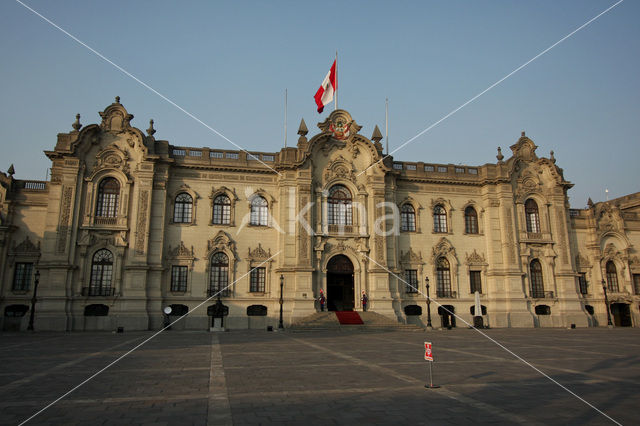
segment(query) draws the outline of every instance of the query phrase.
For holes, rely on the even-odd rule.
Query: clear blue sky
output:
[[[400,145],[611,5],[616,1],[434,1],[274,2],[64,1],[24,0],[35,9],[248,150],[278,151],[283,143],[284,90],[288,89],[288,141],[295,145],[297,125],[303,116],[312,135],[333,106],[318,114],[312,97],[332,63],[336,49],[339,53],[339,107],[349,110],[368,137],[377,123],[384,132],[384,99],[390,98],[390,148]],[[524,129],[539,147],[537,155],[546,156],[554,149],[558,164],[575,187],[569,192],[572,207],[585,207],[587,198],[604,201],[607,187],[611,198],[640,191],[638,124],[640,116],[640,2],[627,0],[394,155],[399,160],[478,165],[496,161],[496,147],[501,146],[505,155]],[[0,116],[1,171],[15,163],[17,179],[44,179],[49,162],[41,151],[54,148],[57,132],[68,132],[78,112],[84,125],[101,121],[98,113],[118,95],[129,112],[135,115],[133,125],[145,130],[151,117],[156,122],[156,137],[177,145],[229,148],[234,147],[18,4],[9,0],[0,3],[0,83],[1,87]]]

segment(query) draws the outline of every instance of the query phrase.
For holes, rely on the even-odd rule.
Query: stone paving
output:
[[[27,425],[129,425],[298,424],[579,424],[613,424],[607,417],[472,329],[423,332],[384,331],[378,332],[298,332],[236,331],[220,333],[165,331],[31,419]],[[483,331],[622,425],[637,424],[640,399],[640,329],[499,329]],[[102,333],[40,333],[0,334],[0,424],[20,424],[147,338],[152,332]],[[442,386],[438,389],[425,389],[427,365],[423,358],[423,341],[432,341],[434,353],[434,383]]]

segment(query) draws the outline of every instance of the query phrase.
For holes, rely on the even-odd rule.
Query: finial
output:
[[[501,163],[504,157],[502,154],[501,149],[501,147],[499,147],[497,148],[498,154],[496,155],[496,159],[497,157],[499,163]]]
[[[82,125],[79,120],[80,120],[80,114],[76,114],[76,120],[72,125],[72,126],[75,131],[79,131],[82,126]]]
[[[115,103],[120,104],[120,96],[116,96],[115,99]]]
[[[587,202],[587,206],[590,208],[593,208],[594,204],[591,198],[589,197]]]
[[[13,176],[15,173],[15,169],[13,164],[11,164],[7,172],[10,176]]]
[[[375,142],[379,142],[383,137],[378,126],[376,125],[372,134],[371,139],[372,140]]]
[[[149,128],[145,131],[147,131],[148,136],[153,136],[156,132],[156,131],[153,126],[154,124],[154,120],[152,119],[151,118],[149,124],[150,122]]]
[[[525,131],[522,131],[521,133],[521,137],[525,137]]]
[[[307,132],[308,134],[308,129],[304,120],[305,119],[301,119],[300,125],[298,130],[297,134],[301,136],[306,136]]]
[[[550,159],[554,165],[556,162],[556,160],[554,156],[554,152],[552,149],[550,152]]]

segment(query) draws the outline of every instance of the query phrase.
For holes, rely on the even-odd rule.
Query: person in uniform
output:
[[[365,292],[366,291],[362,291],[361,301],[362,303],[363,311],[367,311],[368,298]]]
[[[324,293],[322,289],[320,289],[320,295],[318,299],[318,301],[320,305],[321,312],[323,312],[325,307],[326,299]]]

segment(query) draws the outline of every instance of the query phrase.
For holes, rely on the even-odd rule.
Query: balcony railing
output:
[[[542,233],[538,232],[527,232],[527,238],[529,239],[533,239],[537,240],[542,239]]]
[[[82,287],[82,296],[99,296],[106,297],[113,296],[116,290],[112,287],[105,287],[101,288],[95,287]]]
[[[456,291],[446,290],[437,290],[437,292],[436,293],[438,298],[457,298],[457,293]]]
[[[554,297],[554,292],[552,291],[532,291],[531,293],[531,297],[535,299],[553,299]]]
[[[328,225],[328,231],[331,233],[352,233],[353,231],[353,225],[341,225],[332,224]]]
[[[95,219],[94,223],[97,225],[113,225],[117,224],[117,217],[95,217]]]

